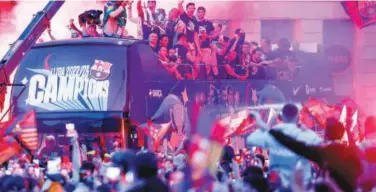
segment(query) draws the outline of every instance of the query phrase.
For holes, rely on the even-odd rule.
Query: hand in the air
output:
[[[73,144],[77,141],[78,137],[78,134],[76,130],[71,130],[73,131],[68,131],[70,132],[66,135],[70,138],[71,141],[71,144]]]

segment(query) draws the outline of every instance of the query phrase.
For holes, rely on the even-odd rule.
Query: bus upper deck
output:
[[[35,45],[25,57],[18,69],[13,82],[25,84],[25,92],[19,86],[12,89],[12,100],[15,104],[12,111],[13,115],[23,114],[30,110],[35,110],[37,114],[38,130],[45,132],[58,132],[66,130],[63,124],[74,121],[83,132],[99,132],[114,131],[124,111],[129,111],[131,118],[141,123],[146,122],[149,117],[162,122],[172,118],[176,121],[187,121],[193,103],[198,102],[202,105],[216,105],[221,106],[222,114],[229,114],[234,109],[244,106],[257,105],[265,103],[301,102],[310,97],[321,97],[330,100],[335,96],[331,83],[322,83],[331,78],[317,66],[313,66],[321,73],[319,79],[310,66],[292,81],[268,80],[264,79],[243,81],[226,79],[204,80],[178,80],[174,78],[158,64],[158,58],[146,42],[134,39],[86,38],[49,42]],[[178,116],[182,116],[179,120]]]

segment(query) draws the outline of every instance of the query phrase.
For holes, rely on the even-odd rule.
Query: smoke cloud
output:
[[[42,10],[48,2],[47,0],[24,0],[22,1],[17,1],[17,5],[13,9],[4,11],[5,10],[0,10],[0,60],[4,56],[9,49],[11,44],[17,40],[17,39],[31,21],[32,21],[33,15]],[[53,36],[57,39],[63,39],[70,38],[70,32],[67,27],[70,19],[74,19],[76,26],[78,26],[78,15],[87,10],[94,9],[103,10],[104,2],[99,0],[83,1],[67,0],[51,21],[51,28]],[[176,7],[178,2],[177,0],[164,0],[162,1],[158,1],[157,8],[164,8],[167,12],[174,7]],[[137,37],[137,24],[128,21],[126,27],[129,36],[130,35]],[[2,116],[10,102],[10,94],[6,94],[4,110],[0,111],[0,117]],[[136,0],[133,2],[133,17],[137,17]],[[49,41],[50,38],[45,31],[41,37],[44,41]],[[13,80],[14,73],[10,75],[10,79]],[[10,87],[6,93],[10,93]]]
[[[0,43],[0,58],[3,57],[9,48],[9,44],[13,43],[25,29],[32,19],[33,15],[44,8],[44,6],[49,2],[46,0],[25,0],[21,1],[18,1],[16,7],[11,12],[1,15],[7,15],[5,20],[0,16]],[[78,15],[87,10],[94,9],[103,10],[104,1],[93,0],[91,1],[66,1],[62,7],[53,18],[51,21],[51,27],[52,33],[56,39],[63,39],[71,37],[67,26],[72,17],[75,21],[76,26],[78,26]],[[157,8],[164,8],[167,12],[174,7],[176,7],[178,2],[177,0],[165,0],[163,1],[158,1]],[[130,22],[128,22],[126,27],[129,35],[137,37],[137,24]],[[133,2],[133,16],[137,18],[136,0]],[[41,37],[45,41],[51,40],[45,31]]]
[[[13,43],[25,29],[32,19],[34,14],[42,10],[48,1],[45,0],[41,1],[19,1],[14,9],[7,13],[2,15],[0,22],[2,27],[0,33],[0,42],[2,42],[0,46],[0,57],[2,58],[5,54],[9,48],[9,44]],[[98,2],[94,1],[66,1],[62,7],[53,18],[51,21],[52,34],[58,39],[70,38],[70,33],[67,27],[71,18],[75,20],[76,25],[78,25],[77,19],[79,14],[87,10],[92,9],[96,9],[103,10],[103,3]],[[51,40],[45,32],[44,32],[41,38],[46,41]]]

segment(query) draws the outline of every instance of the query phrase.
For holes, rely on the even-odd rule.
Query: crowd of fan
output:
[[[126,23],[135,23],[138,27],[138,38],[143,39],[148,41],[150,46],[158,56],[160,65],[164,68],[172,75],[178,79],[236,79],[240,80],[255,79],[286,79],[291,80],[296,72],[296,67],[297,59],[295,53],[290,51],[291,43],[286,39],[281,39],[278,43],[278,48],[272,51],[271,40],[267,38],[262,40],[260,46],[255,42],[249,42],[245,41],[246,36],[245,32],[240,29],[236,30],[228,36],[225,35],[225,26],[218,22],[213,22],[205,18],[207,9],[201,6],[196,9],[195,3],[187,3],[184,9],[183,5],[184,1],[179,1],[177,8],[171,9],[167,15],[165,10],[157,7],[157,1],[147,1],[146,5],[139,1],[137,2],[137,6],[133,6],[133,1],[109,1],[106,3],[103,11],[97,10],[90,10],[83,13],[79,16],[80,29],[75,26],[72,19],[69,26],[72,33],[72,37],[96,37],[100,36],[116,38],[124,38],[129,37],[127,32]],[[138,17],[133,17],[132,7],[137,7],[137,13]]]
[[[281,111],[280,121],[271,130],[257,112],[251,112],[250,118],[258,125],[259,129],[247,137],[246,143],[249,148],[260,147],[255,150],[244,149],[236,153],[228,140],[224,145],[221,158],[217,160],[216,175],[209,174],[209,168],[201,166],[206,160],[192,154],[192,139],[186,139],[174,154],[165,154],[150,152],[143,149],[135,151],[129,149],[124,151],[117,142],[107,151],[97,145],[83,145],[79,140],[76,132],[66,135],[70,138],[69,151],[62,150],[61,146],[57,145],[54,137],[48,136],[35,157],[31,159],[25,154],[13,158],[2,165],[0,172],[0,191],[161,191],[257,191],[261,192],[272,191],[371,191],[376,183],[376,177],[374,173],[376,166],[374,146],[375,142],[376,124],[375,117],[369,117],[365,124],[366,137],[362,142],[354,144],[349,137],[348,143],[341,141],[346,131],[344,126],[337,119],[331,118],[326,121],[324,138],[320,138],[312,130],[305,127],[297,121],[299,113],[298,108],[291,104],[286,104]]]
[[[365,139],[359,143],[352,142],[350,136],[347,142],[342,142],[346,128],[337,119],[331,118],[326,121],[324,138],[320,138],[315,133],[298,122],[299,110],[295,105],[286,104],[281,111],[280,122],[272,128],[264,122],[258,113],[254,112],[248,117],[258,125],[258,130],[247,136],[246,143],[248,148],[235,152],[229,141],[224,144],[221,157],[218,161],[216,175],[211,175],[207,169],[198,179],[192,179],[200,160],[192,159],[190,139],[186,139],[179,150],[171,154],[149,152],[143,149],[136,151],[122,149],[117,141],[106,151],[99,145],[86,145],[79,141],[77,133],[69,135],[70,141],[69,148],[64,151],[53,136],[47,136],[40,149],[32,159],[27,153],[10,159],[0,166],[0,191],[138,191],[256,191],[260,192],[275,191],[371,191],[376,183],[376,151],[374,147],[376,143],[376,117],[370,117],[365,121]],[[260,48],[256,42],[245,42],[245,34],[240,28],[230,37],[224,36],[221,23],[213,23],[205,18],[206,8],[198,7],[195,17],[196,5],[189,2],[184,9],[182,1],[166,15],[163,9],[156,9],[157,1],[148,1],[146,7],[137,2],[138,19],[132,17],[132,1],[108,1],[103,12],[92,10],[81,14],[79,18],[81,30],[75,27],[72,19],[70,26],[72,37],[101,36],[120,38],[126,34],[126,22],[140,23],[140,38],[148,40],[150,46],[158,55],[161,66],[178,79],[215,79],[232,78],[242,80],[275,78],[280,75],[272,73],[273,63],[286,63],[285,68],[293,68],[296,58],[293,52],[289,50],[291,44],[285,39],[281,39],[276,50],[272,51],[270,39],[263,39]],[[101,13],[105,13],[103,19],[98,20]],[[100,24],[103,32],[97,32]],[[258,150],[250,150],[255,146]]]

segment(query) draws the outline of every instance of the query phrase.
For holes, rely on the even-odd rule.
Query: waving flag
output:
[[[346,130],[346,131],[342,139],[343,140],[347,142],[349,141],[349,132],[347,130],[347,124],[346,119],[347,121],[347,107],[345,106],[343,106],[340,116],[339,121],[340,122],[343,124]]]
[[[358,120],[358,111],[356,110],[353,115],[352,118],[352,124],[350,130],[351,131],[353,131],[357,124]]]
[[[221,154],[223,146],[225,142],[225,138],[231,131],[231,127],[230,125],[233,118],[232,115],[217,121],[217,115],[219,112],[218,108],[213,106],[214,107],[208,107],[201,110],[198,115],[197,128],[196,134],[194,136],[190,148],[190,164],[192,168],[192,175],[193,180],[197,180],[204,176],[206,170],[210,172],[212,176],[215,176],[217,169],[217,163],[220,159]],[[240,120],[239,124],[242,122]]]
[[[248,110],[243,110],[231,116],[225,118],[220,121],[227,122],[225,131],[225,138],[234,137],[243,135],[248,134],[254,131],[255,131],[256,127],[254,121],[248,117],[249,113]]]
[[[38,135],[36,123],[36,115],[35,111],[29,111],[24,117],[20,123],[19,121],[18,127],[20,131],[21,134],[20,135],[21,140],[25,146],[29,149],[33,151],[37,150],[38,144]]]
[[[331,106],[327,104],[323,101],[319,99],[313,98],[309,98],[306,102],[302,104],[303,108],[301,112],[300,121],[303,124],[307,127],[313,127],[316,125],[319,127],[324,128],[326,123],[326,118],[335,116],[336,108]]]
[[[341,3],[344,8],[346,12],[356,25],[360,28],[362,28],[375,23],[376,21],[376,1],[343,1]]]
[[[361,132],[358,126],[358,110],[356,110],[353,114],[351,118],[351,123],[350,132],[354,139],[354,142],[361,142],[362,138]],[[356,128],[357,126],[357,130]]]
[[[166,123],[159,124],[155,124],[150,121],[150,122],[143,124],[142,123],[139,127],[144,133],[152,138],[154,150],[158,149],[159,147],[162,143],[164,138],[168,133],[172,131],[171,124],[172,123],[171,121]]]
[[[16,117],[11,118],[11,120],[4,124],[3,123],[2,133],[5,133],[5,135],[10,135],[15,134],[19,136],[20,140],[25,147],[29,150],[33,151],[37,149],[38,143],[38,136],[36,124],[36,115],[35,111],[29,111],[29,112],[19,115]]]
[[[19,142],[15,139],[13,135],[9,134],[13,131],[13,127],[20,121],[21,117],[16,117],[18,118],[12,118],[8,121],[4,123],[1,124],[0,129],[1,133],[0,134],[0,164],[1,164],[7,161],[12,157],[20,153],[22,149],[22,147]]]
[[[7,161],[12,157],[15,155],[17,155],[22,149],[21,147],[14,138],[10,136],[7,136],[0,139],[0,164],[1,164]]]
[[[339,120],[345,127],[346,125],[346,120],[347,114],[347,110],[346,106],[343,106]]]

